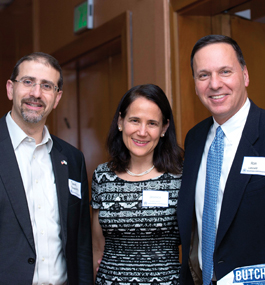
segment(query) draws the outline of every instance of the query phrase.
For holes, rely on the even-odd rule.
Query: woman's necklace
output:
[[[132,176],[138,176],[136,177],[142,176],[151,172],[154,167],[154,164],[151,168],[139,174],[132,173],[129,169],[125,169],[128,174]]]

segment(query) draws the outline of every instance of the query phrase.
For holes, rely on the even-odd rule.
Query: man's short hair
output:
[[[243,69],[246,64],[241,50],[239,46],[236,41],[231,38],[227,36],[221,35],[210,35],[203,37],[197,41],[193,48],[191,55],[191,59],[190,61],[192,72],[193,78],[194,76],[193,61],[195,53],[202,48],[208,45],[216,43],[226,43],[232,46],[236,53],[237,57],[242,69]]]
[[[63,87],[63,78],[62,71],[61,67],[56,59],[52,56],[48,54],[41,52],[35,52],[21,58],[16,64],[11,75],[10,80],[14,81],[16,78],[19,72],[19,67],[22,62],[27,61],[38,61],[43,60],[45,65],[46,64],[51,66],[55,69],[60,73],[60,77],[58,83],[57,81],[58,87],[61,91]]]

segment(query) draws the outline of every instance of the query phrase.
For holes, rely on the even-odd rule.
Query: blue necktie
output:
[[[216,135],[210,147],[207,158],[206,179],[205,189],[204,204],[202,222],[202,264],[203,284],[207,285],[211,284],[213,273],[213,255],[215,246],[216,230],[216,210],[218,191],[223,159],[224,143],[224,134],[220,126],[216,129]]]

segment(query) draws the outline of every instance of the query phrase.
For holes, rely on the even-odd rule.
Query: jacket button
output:
[[[35,263],[35,259],[31,258],[29,258],[28,261],[29,264],[34,264]]]

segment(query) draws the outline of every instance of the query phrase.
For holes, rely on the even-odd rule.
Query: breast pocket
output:
[[[257,175],[253,175],[250,180],[246,188],[245,194],[247,195],[245,196],[251,196],[261,193],[263,193],[263,191],[265,196],[265,178],[264,176]]]

